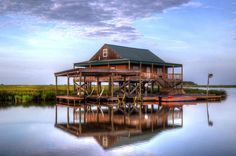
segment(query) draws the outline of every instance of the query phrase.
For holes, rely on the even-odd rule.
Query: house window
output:
[[[108,57],[108,49],[106,48],[107,49],[103,49],[103,57],[106,57],[104,58]]]
[[[102,141],[103,147],[108,147],[108,138],[105,136],[103,136]]]

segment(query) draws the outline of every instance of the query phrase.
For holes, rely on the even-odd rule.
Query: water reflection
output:
[[[207,116],[208,126],[212,127],[213,125],[213,121],[210,120],[209,107],[209,103],[207,101],[206,105],[207,109]]]
[[[67,109],[67,122],[61,122],[56,119],[58,114],[56,106],[56,110],[55,127],[59,128],[65,132],[73,135],[79,137],[94,137],[98,144],[105,149],[108,149],[125,145],[132,144],[149,140],[155,136],[159,133],[171,129],[175,129],[183,127],[183,107],[181,106],[167,107],[169,106],[159,106],[147,105],[142,108],[140,112],[134,112],[131,114],[127,114],[125,115],[119,111],[108,109],[103,109],[103,111],[85,111],[80,108],[72,108],[73,110],[72,116],[73,120],[70,120],[70,115],[69,107],[65,109]]]

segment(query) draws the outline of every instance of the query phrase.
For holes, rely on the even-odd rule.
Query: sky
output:
[[[232,0],[219,1],[211,0],[108,0],[103,0],[0,0],[0,84],[54,84],[54,73],[60,71],[73,68],[73,63],[88,60],[105,43],[113,44],[132,47],[149,49],[167,62],[180,63],[184,65],[184,81],[193,81],[199,84],[206,84],[207,80],[207,74],[211,72],[214,76],[211,81],[211,84],[236,84],[236,1]]]

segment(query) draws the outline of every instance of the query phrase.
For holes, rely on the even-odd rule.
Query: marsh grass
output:
[[[55,85],[0,85],[0,102],[9,102],[13,104],[26,104],[34,102],[35,103],[46,103],[55,102],[56,93],[55,90]],[[206,94],[206,90],[204,89],[190,88],[186,88],[184,89],[187,94]],[[58,95],[66,95],[67,93],[67,86],[65,85],[58,85]],[[226,92],[223,90],[215,90],[210,89],[209,94],[220,95],[226,96]],[[103,86],[104,90],[103,94],[108,94],[108,86]],[[73,90],[73,86],[70,86],[70,94],[75,95],[77,94]],[[93,86],[94,90],[94,94],[99,94],[95,92],[97,90],[96,86]],[[158,88],[154,88],[154,90],[159,90]]]
[[[5,102],[21,103],[38,102],[54,101],[55,99],[56,94],[55,91],[55,86],[53,85],[10,85],[4,86],[6,85],[1,85],[0,88],[0,101]],[[58,86],[58,94],[66,94],[66,87],[65,85],[62,85]],[[70,86],[71,91],[73,87],[74,86]]]
[[[202,89],[192,88],[184,88],[185,93],[190,94],[207,94],[207,93],[206,89]],[[226,92],[227,91],[223,90],[210,89],[209,92],[209,94],[216,95],[226,96]]]

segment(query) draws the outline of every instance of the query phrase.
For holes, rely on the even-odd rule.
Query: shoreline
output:
[[[42,103],[52,103],[56,101],[56,98],[55,85],[0,85],[0,102],[3,103],[8,102],[6,103],[11,103],[15,105],[18,104],[24,104],[37,103],[42,106]],[[206,92],[205,88],[204,87],[200,86],[184,86],[184,90],[186,94],[186,95],[191,94],[206,94]],[[218,87],[209,87],[209,94],[220,95],[224,97],[228,96],[227,95],[226,91],[222,88],[216,89]],[[59,95],[66,95],[66,85],[59,85],[58,88]],[[73,94],[73,86],[70,86],[70,90]],[[204,89],[200,89],[203,88],[204,88]]]

